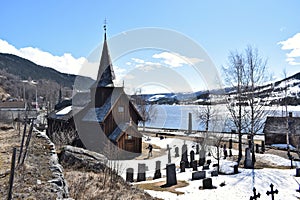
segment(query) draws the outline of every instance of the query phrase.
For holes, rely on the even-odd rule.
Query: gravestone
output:
[[[218,176],[218,171],[216,170],[212,171],[211,170],[211,175],[212,177],[217,176]]]
[[[185,163],[185,167],[188,168],[189,166],[188,158],[187,151],[187,146],[185,143],[182,147],[182,154],[181,161],[184,161]]]
[[[167,182],[166,185],[169,186],[175,185],[177,184],[176,171],[175,164],[171,163],[173,164],[167,164],[166,167]]]
[[[192,167],[192,163],[194,160],[194,156],[195,154],[193,150],[191,150],[190,153],[190,167]]]
[[[203,189],[213,189],[212,180],[211,178],[207,178],[203,179]]]
[[[175,157],[179,157],[179,147],[175,147]]]
[[[196,171],[198,172],[193,172],[192,175],[192,180],[198,180],[206,178],[206,171]]]
[[[212,164],[211,163],[211,159],[208,159],[207,162],[208,165]]]
[[[278,194],[279,191],[277,190],[278,189],[274,190],[274,186],[271,182],[271,185],[270,183],[271,191],[267,191],[266,193],[269,197],[270,194],[272,198],[272,200],[274,200],[274,194]]]
[[[248,148],[246,148],[245,151],[245,156],[244,167],[250,169],[248,168],[253,168],[251,157],[250,153],[250,149]]]
[[[259,144],[256,144],[256,153],[260,153],[259,146]]]
[[[300,168],[296,168],[296,177],[300,177]]]
[[[198,170],[197,167],[197,163],[198,165],[197,160],[193,160],[192,165],[193,171],[197,171]]]
[[[185,172],[185,163],[186,162],[182,161],[180,163],[180,172]]]
[[[234,165],[234,174],[238,174],[238,165]]]
[[[146,164],[140,164],[139,162],[138,167],[137,183],[138,182],[147,180],[146,179],[146,171],[145,173],[146,169]]]
[[[196,144],[196,154],[199,154],[199,144]]]
[[[210,165],[206,164],[203,166],[203,170],[209,170],[209,166]]]
[[[153,179],[156,179],[161,178],[161,161],[156,161],[156,166],[154,175]]]
[[[134,169],[132,168],[127,168],[126,173],[126,181],[129,182],[134,182],[133,175],[134,177]]]
[[[224,153],[223,151],[224,155],[224,159],[226,159],[228,155],[227,149],[224,149]]]
[[[229,149],[232,149],[232,139],[229,139]]]
[[[199,166],[203,166],[205,163],[205,158],[200,158],[199,161]]]
[[[263,141],[261,141],[261,152],[264,153],[265,151],[265,142]]]
[[[171,148],[169,147],[169,143],[167,146],[168,154],[168,163],[171,163],[171,151],[170,153]]]

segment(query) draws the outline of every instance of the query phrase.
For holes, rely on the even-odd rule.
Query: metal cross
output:
[[[257,200],[257,198],[260,198],[260,193],[256,194],[256,189],[257,188],[253,187],[253,191],[254,195],[252,196],[250,196],[250,200]]]
[[[266,194],[269,195],[271,194],[272,200],[274,200],[274,194],[278,194],[278,192],[277,188],[274,192],[273,188],[274,186],[271,182],[270,188],[271,186],[271,191],[267,191]]]

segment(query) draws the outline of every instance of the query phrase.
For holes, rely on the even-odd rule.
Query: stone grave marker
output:
[[[261,152],[264,153],[265,151],[265,141],[261,141]]]
[[[197,170],[198,165],[197,160],[193,160],[192,165],[193,171],[197,171],[198,169]]]
[[[161,161],[156,161],[156,166],[154,175],[153,179],[156,179],[161,178]]]
[[[212,171],[211,170],[211,175],[212,177],[217,176],[218,176],[218,171],[216,170]]]
[[[199,148],[200,148],[199,144],[196,144],[196,154],[199,154]]]
[[[256,144],[256,153],[260,153],[259,146],[259,144]]]
[[[129,182],[134,182],[134,169],[132,168],[127,168],[126,173],[126,181]]]
[[[186,162],[182,161],[180,163],[180,172],[185,172],[185,163]]]
[[[169,143],[167,146],[168,154],[168,163],[171,163],[171,151],[170,153],[171,148],[169,147]]]
[[[144,181],[146,180],[146,171],[145,173],[146,169],[146,164],[142,164],[138,163],[138,169],[137,182]]]
[[[194,161],[195,157],[194,156],[195,154],[193,150],[191,150],[190,153],[190,167],[192,167],[192,162]]]
[[[250,153],[250,149],[248,148],[246,148],[245,151],[245,156],[244,167],[250,169],[248,168],[253,168],[251,157]]]
[[[179,147],[175,147],[175,157],[179,157]]]
[[[208,165],[212,164],[211,163],[211,159],[208,159],[207,162]]]
[[[209,166],[210,165],[207,164],[203,165],[203,170],[209,170]]]
[[[171,163],[172,164],[167,164],[166,167],[167,182],[166,185],[169,186],[176,185],[177,183],[176,173],[176,169],[175,164]]]
[[[206,171],[196,171],[198,172],[193,172],[192,175],[192,180],[198,180],[206,178]]]
[[[238,174],[238,165],[234,165],[234,174]]]
[[[182,154],[181,161],[184,161],[185,163],[185,167],[188,168],[189,166],[188,158],[187,151],[187,146],[185,143],[182,147]]]
[[[296,177],[300,177],[300,168],[296,168]]]
[[[213,189],[212,180],[211,178],[207,178],[203,179],[203,189]]]

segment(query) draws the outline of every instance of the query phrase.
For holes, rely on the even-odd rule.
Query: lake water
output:
[[[192,113],[192,129],[194,130],[205,131],[205,125],[204,121],[200,119],[201,110],[206,109],[206,106],[190,105],[154,105],[150,107],[150,120],[145,123],[146,127],[157,128],[173,129],[188,130],[188,117],[189,113]],[[216,106],[212,106],[211,111],[214,114],[211,114],[211,119],[209,125],[209,131],[222,131],[231,132],[232,127],[234,127],[229,113],[225,105],[218,105]],[[261,120],[265,122],[266,116],[280,116],[285,115],[284,109],[281,107],[265,107],[265,110],[269,113]],[[300,117],[300,108],[295,106],[288,106],[288,112],[293,112],[293,116]]]

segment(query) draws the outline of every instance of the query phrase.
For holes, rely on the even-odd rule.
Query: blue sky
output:
[[[272,0],[260,1],[256,0],[250,1],[163,1],[113,1],[91,0],[86,1],[56,0],[51,1],[25,0],[18,1],[14,0],[8,1],[1,0],[0,25],[0,52],[8,52],[26,56],[39,64],[48,61],[48,65],[62,71],[73,73],[69,65],[84,60],[103,40],[103,20],[107,18],[109,38],[129,30],[146,27],[156,27],[175,31],[185,35],[200,45],[207,53],[218,69],[227,62],[229,51],[234,50],[243,51],[248,44],[256,47],[264,58],[268,59],[268,66],[272,75],[278,78],[283,77],[282,73],[285,68],[289,76],[300,71],[300,17],[299,13],[300,1],[295,0],[287,1],[276,1]],[[123,72],[127,69],[124,63],[131,62],[133,57],[145,60],[153,58],[140,54],[125,57],[122,61],[116,61],[117,71]],[[59,66],[59,63],[64,63],[66,67]],[[77,74],[77,67],[73,72]]]

